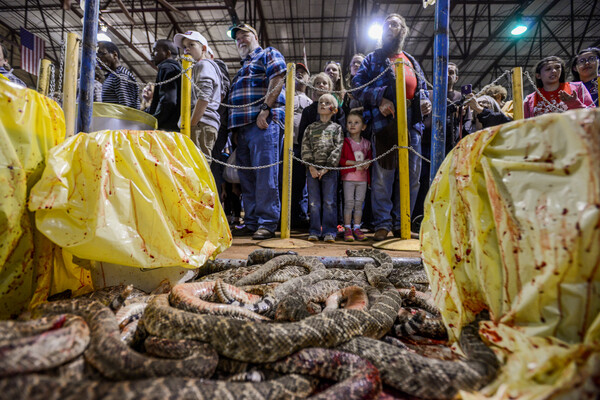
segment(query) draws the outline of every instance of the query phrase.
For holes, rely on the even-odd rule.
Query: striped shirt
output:
[[[107,75],[102,87],[102,102],[124,105],[132,108],[139,109],[140,105],[140,99],[137,84],[128,81],[136,81],[135,77],[129,70],[122,66],[118,66],[115,71],[117,75],[111,72]]]
[[[243,105],[256,101],[267,94],[270,79],[285,73],[286,69],[285,59],[281,53],[275,49],[271,47],[264,49],[258,47],[249,54],[242,62],[242,67],[237,73],[232,82],[229,97],[229,103],[233,105]],[[260,111],[261,102],[252,106],[237,108],[230,108],[229,115],[229,129],[240,127],[255,122]],[[284,122],[285,90],[282,89],[271,111],[270,115],[274,121]]]

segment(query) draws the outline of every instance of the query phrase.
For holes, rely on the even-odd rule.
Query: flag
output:
[[[21,48],[21,68],[25,71],[37,76],[38,74],[39,62],[44,57],[45,51],[45,43],[41,38],[31,33],[24,28],[20,28]]]

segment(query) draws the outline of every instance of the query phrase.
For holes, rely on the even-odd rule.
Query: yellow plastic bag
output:
[[[102,131],[89,134],[79,133],[51,151],[43,177],[31,191],[29,209],[36,212],[36,227],[55,243],[79,258],[141,268],[178,266],[197,268],[230,246],[232,239],[209,166],[203,156],[190,139],[179,134],[159,131]]]
[[[44,167],[45,156],[49,149],[62,141],[65,134],[65,126],[63,112],[56,103],[32,90],[27,89],[0,79],[0,320],[21,312],[27,307],[35,291],[44,297],[48,294],[51,278],[49,274],[52,270],[43,266],[44,263],[52,263],[52,259],[41,251],[45,238],[37,238],[33,228],[33,216],[26,211],[26,202],[29,188],[38,180]]]
[[[456,338],[462,326],[483,309],[490,309],[493,321],[482,325],[480,331],[506,363],[499,378],[477,395],[462,394],[464,398],[525,399],[545,398],[585,389],[591,374],[599,372],[600,322],[600,110],[592,109],[543,116],[477,132],[463,139],[443,163],[427,196],[424,221],[421,230],[422,257],[430,280],[436,304],[440,307],[451,337]]]

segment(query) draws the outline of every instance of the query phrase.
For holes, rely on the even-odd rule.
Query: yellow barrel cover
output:
[[[36,224],[38,229],[55,243],[79,258],[141,268],[177,266],[197,268],[230,246],[232,239],[208,163],[190,139],[180,134],[155,131],[106,130],[88,134],[80,133],[53,149],[49,155],[46,168],[41,179],[31,192],[29,209],[36,212]]]
[[[497,380],[477,394],[461,393],[464,399],[503,399],[594,398],[593,374],[597,377],[600,369],[600,110],[586,109],[519,121],[477,132],[464,138],[446,158],[438,172],[426,199],[424,220],[421,227],[422,258],[430,280],[435,301],[440,308],[451,338],[460,335],[460,328],[483,309],[490,309],[493,321],[480,324],[480,332],[505,364]]]

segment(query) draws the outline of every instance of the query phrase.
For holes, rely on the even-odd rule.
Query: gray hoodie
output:
[[[220,118],[217,111],[221,102],[222,90],[221,72],[218,66],[213,60],[207,59],[202,59],[195,64],[192,70],[192,78],[195,84],[192,87],[192,93],[191,100],[192,112],[198,100],[204,100],[209,102],[209,103],[200,121],[214,127],[218,130],[220,126]]]

